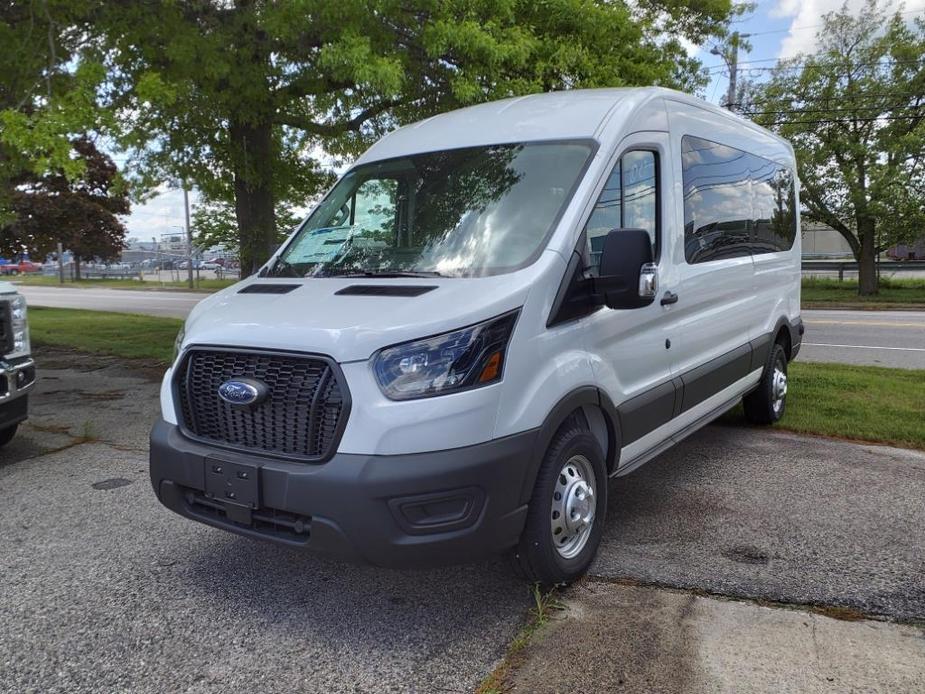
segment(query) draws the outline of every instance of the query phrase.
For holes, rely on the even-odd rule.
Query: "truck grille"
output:
[[[340,370],[334,362],[324,357],[240,350],[194,348],[190,349],[177,371],[176,384],[185,433],[194,437],[227,446],[315,462],[325,459],[334,452],[348,415],[349,397]],[[224,382],[236,378],[254,379],[265,384],[269,392],[263,400],[253,405],[232,405],[220,398],[217,390]]]
[[[14,345],[10,302],[5,300],[0,300],[0,356],[8,354],[13,351]]]

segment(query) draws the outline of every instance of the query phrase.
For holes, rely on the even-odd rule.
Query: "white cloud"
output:
[[[695,57],[700,53],[701,47],[687,38],[682,36],[677,36],[676,38],[687,53],[689,57]]]
[[[177,232],[179,227],[185,226],[182,190],[161,186],[155,196],[143,204],[139,205],[133,205],[130,215],[124,219],[128,230],[128,237],[149,241],[154,237],[159,239],[162,234]],[[197,200],[197,194],[193,190],[190,194],[191,209]]]
[[[845,0],[779,0],[769,11],[769,16],[792,17],[790,31],[781,43],[779,58],[791,58],[800,53],[813,53],[816,48],[816,36],[824,14],[840,10]],[[888,12],[899,10],[911,20],[918,11],[925,11],[925,0],[907,0],[900,6],[897,2],[885,7]],[[858,13],[865,3],[865,0],[847,0],[848,11]]]

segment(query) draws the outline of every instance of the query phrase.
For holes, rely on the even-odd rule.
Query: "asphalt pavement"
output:
[[[37,354],[41,379],[33,398],[31,420],[0,456],[0,692],[218,691],[305,692],[470,691],[497,663],[524,620],[531,596],[501,561],[429,571],[398,571],[356,566],[234,536],[178,517],[158,505],[147,479],[147,431],[157,415],[158,372],[128,371],[115,360],[48,351]],[[911,622],[925,621],[925,457],[923,453],[752,429],[711,426],[611,486],[605,539],[589,580],[639,583],[744,599],[841,606],[860,613]]]
[[[835,362],[903,368],[925,369],[925,311],[874,311],[804,310],[802,315],[807,328],[800,359],[804,361]],[[77,289],[22,285],[20,289],[31,305],[113,311],[185,318],[194,305],[203,298],[203,294],[177,291],[149,291],[106,289]]]
[[[925,369],[925,311],[811,310],[801,312],[807,328],[799,359],[805,361],[838,362],[850,364],[873,365],[896,368]]]
[[[71,308],[101,311],[134,313],[166,317],[185,318],[196,304],[204,298],[207,294],[194,292],[159,290],[140,290],[126,289],[58,287],[50,286],[21,284],[17,288],[26,298],[29,305],[58,308]]]

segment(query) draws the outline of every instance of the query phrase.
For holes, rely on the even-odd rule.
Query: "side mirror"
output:
[[[654,301],[658,289],[657,268],[653,261],[652,245],[649,234],[644,229],[613,229],[606,235],[601,254],[599,277],[594,278],[594,292],[607,307],[615,309],[631,309],[647,306]]]

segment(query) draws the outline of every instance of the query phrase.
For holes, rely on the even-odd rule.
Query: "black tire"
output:
[[[585,574],[597,552],[603,530],[607,504],[607,477],[603,451],[595,438],[578,420],[571,420],[560,428],[550,444],[540,468],[528,510],[526,523],[519,543],[512,555],[514,568],[521,577],[532,583],[537,583],[546,588],[570,583]],[[554,495],[562,472],[570,461],[575,461],[588,472],[593,471],[594,485],[594,515],[582,546],[576,546],[577,554],[566,557],[557,549],[552,527]]]
[[[4,446],[10,442],[14,437],[16,433],[18,428],[18,424],[17,424],[10,427],[0,430],[0,447]]]
[[[744,413],[748,421],[754,424],[766,425],[775,423],[782,418],[786,409],[787,358],[783,346],[779,343],[775,343],[771,350],[758,387],[743,398]],[[783,374],[783,383],[784,393],[780,394],[779,374]]]

